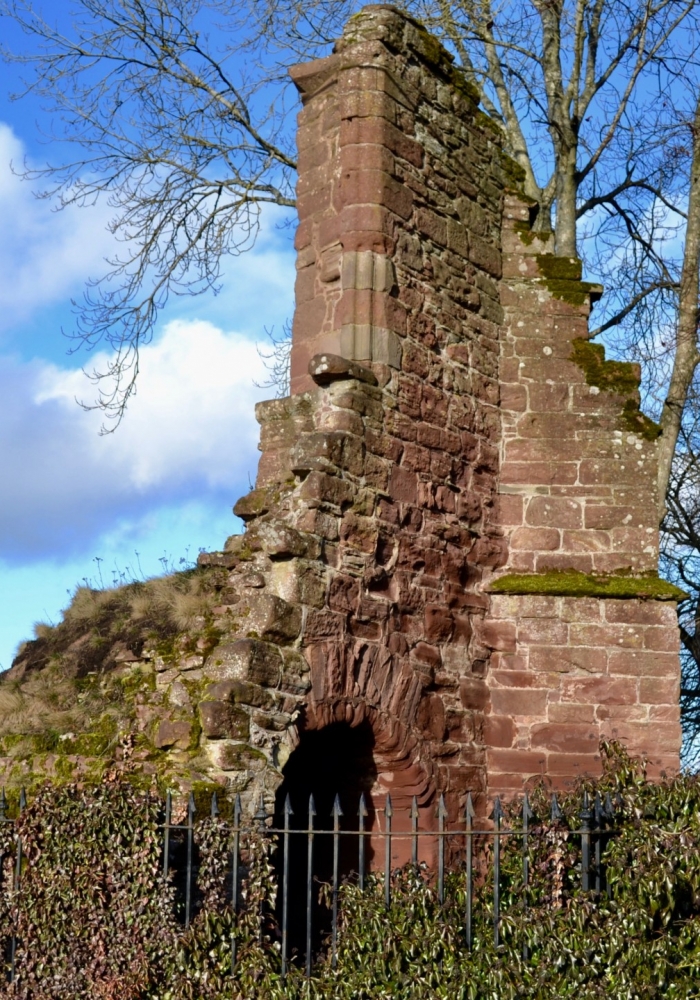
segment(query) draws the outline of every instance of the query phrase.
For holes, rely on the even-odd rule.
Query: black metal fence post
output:
[[[172,795],[169,789],[166,794],[165,807],[163,847],[163,877],[166,881],[169,875],[170,857],[170,834],[172,811]]]
[[[332,811],[333,821],[333,863],[332,886],[332,966],[335,970],[337,963],[338,906],[339,874],[340,819],[343,814],[338,795],[336,795]]]
[[[313,898],[313,866],[314,844],[314,819],[316,812],[313,793],[309,798],[307,838],[307,869],[306,892],[306,976],[310,979],[312,968],[312,940]]]
[[[494,909],[493,918],[493,938],[495,947],[499,947],[500,941],[500,852],[501,848],[500,839],[501,823],[503,815],[500,797],[496,797],[493,816],[494,822],[494,871],[493,904]]]
[[[390,793],[387,793],[384,812],[386,829],[385,838],[385,871],[384,875],[385,891],[385,905],[388,910],[391,904],[391,855],[392,823],[393,811]]]
[[[358,810],[358,882],[360,891],[364,891],[365,885],[365,871],[366,867],[365,852],[365,840],[366,836],[365,825],[365,821],[368,815],[364,793],[361,792]]]
[[[290,820],[293,812],[289,795],[286,795],[284,806],[283,859],[282,886],[282,930],[281,953],[281,974],[283,979],[287,975],[288,952],[288,925],[289,903],[289,856]]]
[[[187,821],[187,850],[185,900],[185,927],[188,928],[190,924],[192,904],[193,858],[194,832],[194,818],[196,807],[193,793],[191,792],[188,800]]]
[[[474,812],[471,793],[468,792],[466,806],[466,899],[465,932],[467,950],[472,950],[472,908],[473,902],[472,898],[473,890],[473,835],[472,831]]]
[[[580,813],[581,827],[581,880],[582,890],[586,892],[590,891],[591,883],[591,824],[592,814],[590,808],[588,791],[584,791],[583,807]]]
[[[596,897],[600,896],[602,884],[602,833],[605,821],[605,818],[600,795],[597,791],[595,794],[593,813],[595,840],[594,845],[595,889]]]

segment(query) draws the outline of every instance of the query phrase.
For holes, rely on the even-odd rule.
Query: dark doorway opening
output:
[[[293,752],[283,770],[284,780],[277,792],[274,825],[281,830],[284,825],[284,805],[288,795],[293,813],[290,819],[290,829],[307,830],[309,820],[309,799],[313,796],[315,811],[313,825],[318,834],[314,838],[312,875],[313,883],[312,936],[314,949],[318,948],[330,929],[330,911],[319,903],[319,889],[322,884],[331,884],[333,875],[333,805],[337,794],[343,814],[340,820],[340,830],[358,832],[360,797],[364,793],[366,807],[365,830],[373,827],[374,815],[370,793],[378,774],[373,754],[374,736],[368,722],[352,727],[346,723],[334,723],[322,729],[302,733],[299,745]],[[292,834],[289,839],[289,892],[288,927],[290,952],[304,953],[306,944],[308,867],[307,862],[308,838],[302,834]],[[339,839],[339,880],[356,879],[358,871],[358,837],[342,835]],[[278,918],[281,924],[281,885],[283,853],[281,836],[277,853],[278,895]],[[371,863],[371,846],[366,837],[365,864],[367,871]]]

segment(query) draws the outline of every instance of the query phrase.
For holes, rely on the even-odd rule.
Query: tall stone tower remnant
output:
[[[253,716],[263,788],[272,793],[306,743],[325,730],[364,732],[371,774],[354,778],[377,803],[390,791],[396,808],[432,804],[439,792],[456,818],[467,794],[515,794],[542,775],[559,787],[600,770],[599,741],[614,738],[648,758],[652,775],[679,767],[679,644],[672,588],[657,579],[656,427],[639,412],[638,371],[632,364],[610,362],[588,339],[588,314],[600,289],[581,281],[580,262],[555,257],[549,239],[530,230],[530,206],[518,189],[518,167],[504,155],[500,128],[478,109],[478,98],[445,49],[414,20],[388,5],[368,5],[350,21],[331,56],[292,69],[304,105],[299,117],[298,254],[290,397],[258,404],[262,451],[256,488],[235,506],[247,527],[217,558],[230,568],[239,637],[210,654],[209,675],[240,684],[236,701]],[[259,706],[266,690],[284,694],[286,710],[267,720]]]

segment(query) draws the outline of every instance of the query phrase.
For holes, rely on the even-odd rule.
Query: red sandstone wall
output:
[[[547,569],[642,572],[656,567],[655,448],[635,414],[629,370],[625,397],[590,384],[571,352],[586,334],[590,291],[572,278],[567,289],[544,282],[549,246],[528,233],[526,205],[507,193],[507,170],[497,129],[479,111],[447,55],[413,20],[384,5],[373,5],[351,20],[333,56],[293,71],[305,105],[300,117],[298,276],[290,398],[258,405],[262,451],[256,489],[234,508],[248,524],[217,559],[229,568],[236,630],[210,661],[235,675],[237,703],[251,713],[253,749],[230,747],[220,760],[255,760],[255,789],[269,796],[281,780],[280,769],[303,732],[336,721],[372,725],[378,776],[373,792],[378,808],[388,790],[403,817],[414,794],[425,809],[422,824],[434,822],[437,791],[444,791],[452,818],[461,813],[467,793],[517,792],[541,774],[562,785],[598,769],[598,740],[612,735],[651,755],[656,771],[678,763],[678,637],[671,603],[552,596]],[[491,592],[512,571],[539,575],[535,597]],[[267,701],[282,706],[268,724],[258,707]]]
[[[501,318],[497,280],[500,276],[500,202],[503,183],[498,146],[501,138],[487,117],[478,113],[460,78],[455,78],[450,57],[420,26],[385,5],[371,5],[351,20],[332,57],[294,68],[292,75],[305,102],[298,123],[299,160],[296,307],[292,356],[292,393],[309,389],[308,362],[313,355],[325,351],[361,361],[378,362],[425,377],[425,363],[413,359],[412,343],[437,352],[450,345],[472,384],[459,386],[459,392],[495,404],[498,396],[494,347]]]
[[[383,727],[404,726],[403,744],[380,777],[377,795],[389,789],[406,805],[416,790],[428,802],[437,788],[446,792],[455,815],[467,792],[484,790],[481,716],[487,694],[483,680],[489,652],[478,636],[489,598],[481,591],[481,578],[506,557],[499,530],[490,525],[498,463],[498,397],[500,222],[504,177],[498,135],[454,73],[450,58],[418,25],[391,9],[377,4],[351,21],[333,57],[293,71],[305,105],[300,117],[300,223],[297,235],[299,306],[295,320],[292,371],[293,392],[315,385],[308,373],[309,357],[326,352],[369,363],[379,382],[377,389],[353,380],[309,393],[309,421],[316,435],[299,442],[290,422],[286,437],[264,420],[260,485],[282,477],[285,466],[305,481],[299,492],[310,505],[296,515],[295,526],[322,537],[328,565],[328,612],[336,615],[332,635],[306,633],[303,640],[315,679],[308,717],[318,724],[334,712],[384,711]],[[359,671],[364,683],[356,691],[349,679]],[[324,464],[321,455],[341,455]]]
[[[652,429],[634,410],[639,399],[632,366],[607,367],[596,385],[572,356],[574,346],[588,341],[589,294],[579,285],[580,305],[565,301],[577,295],[576,281],[567,288],[545,279],[551,245],[527,232],[528,206],[512,194],[505,199],[501,296],[505,311],[500,363],[502,436],[500,447],[499,517],[508,541],[508,560],[501,572],[540,573],[571,569],[590,574],[655,572],[659,561],[656,486],[656,446]],[[513,793],[534,776],[545,775],[560,785],[600,770],[599,740],[619,739],[634,753],[649,756],[651,774],[677,769],[680,743],[678,630],[674,602],[636,599],[622,600],[546,596],[553,579],[543,578],[541,596],[494,596],[485,628],[494,649],[489,674],[490,712],[485,731],[490,789]],[[619,376],[624,393],[604,389],[606,373]]]
[[[414,22],[388,7],[376,6],[352,20],[333,57],[293,72],[306,103],[300,119],[300,200],[298,304],[294,330],[292,397],[258,406],[262,450],[256,490],[235,507],[248,524],[246,536],[231,540],[227,552],[243,630],[253,622],[256,640],[279,642],[283,650],[301,650],[310,667],[309,692],[297,690],[296,724],[277,737],[265,735],[259,744],[282,761],[302,732],[338,720],[372,725],[378,776],[374,794],[379,808],[388,790],[403,821],[414,794],[423,808],[422,825],[434,823],[437,791],[444,791],[452,817],[462,811],[468,789],[477,795],[486,788],[482,719],[488,695],[484,679],[490,651],[479,638],[489,601],[481,585],[486,574],[506,558],[501,529],[491,524],[498,467],[499,250],[503,168],[497,134],[454,74],[449,56]],[[330,376],[339,354],[367,365]],[[254,568],[257,590],[245,589]],[[321,355],[309,375],[309,358]]]

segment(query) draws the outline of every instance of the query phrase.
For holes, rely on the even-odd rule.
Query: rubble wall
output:
[[[352,18],[334,56],[292,72],[301,92],[297,312],[295,317],[291,398],[258,405],[262,450],[256,490],[235,507],[249,524],[245,535],[230,542],[227,558],[237,557],[233,586],[239,589],[254,566],[258,590],[244,590],[235,614],[261,606],[287,608],[295,627],[283,637],[257,626],[259,640],[283,639],[308,662],[310,691],[297,696],[298,718],[278,740],[290,751],[297,732],[339,720],[373,725],[378,776],[374,793],[378,803],[389,790],[397,809],[434,802],[436,791],[443,791],[454,815],[462,807],[467,788],[476,794],[486,789],[482,718],[488,695],[485,680],[490,652],[480,637],[489,600],[483,581],[507,557],[501,529],[492,524],[498,467],[498,412],[500,217],[506,177],[497,134],[443,48],[412,20],[380,5]]]

